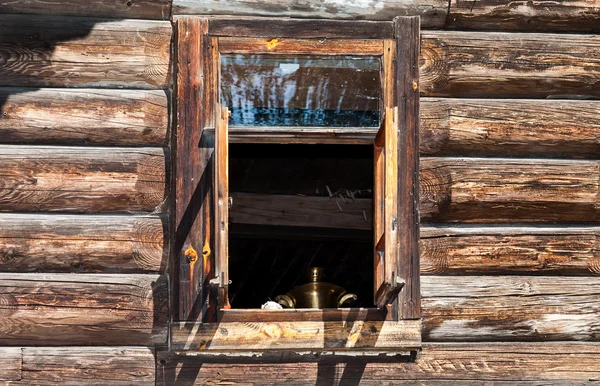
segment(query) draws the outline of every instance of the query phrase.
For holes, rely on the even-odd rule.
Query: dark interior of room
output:
[[[229,295],[232,308],[260,308],[261,304],[289,291],[294,287],[308,281],[307,272],[310,267],[323,267],[326,272],[326,281],[342,286],[349,292],[358,295],[357,307],[370,307],[373,303],[373,233],[362,224],[354,229],[344,229],[325,227],[318,223],[305,224],[300,226],[261,225],[231,222],[230,227],[229,253],[230,287]],[[231,144],[229,174],[230,194],[243,193],[305,197],[322,197],[344,205],[332,205],[333,209],[326,215],[335,216],[343,214],[343,210],[359,199],[372,198],[373,180],[373,148],[367,145],[289,145]],[[235,197],[229,215],[236,210]],[[285,212],[276,215],[286,216]]]

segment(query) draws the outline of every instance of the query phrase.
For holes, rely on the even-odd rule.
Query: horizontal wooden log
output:
[[[600,334],[600,278],[513,276],[422,276],[421,281],[423,320],[423,339],[427,341],[564,341],[568,340],[599,341]]]
[[[519,0],[514,0],[503,2],[499,2],[495,0],[480,0],[475,2],[451,1],[446,24],[446,28],[461,29],[534,31],[546,32],[551,31],[578,32],[600,32],[600,7],[594,2],[583,0],[545,0],[530,2]]]
[[[167,134],[168,120],[168,101],[165,91],[72,89],[43,89],[39,90],[18,88],[0,88],[0,142],[5,143],[16,143],[94,145],[139,146],[166,146],[168,142]]]
[[[165,195],[165,161],[164,150],[159,148],[141,148],[135,149],[23,146],[0,145],[0,211],[54,211],[96,213],[101,212],[145,212],[160,211]]]
[[[62,0],[54,2],[49,2],[41,0],[0,0],[0,13],[55,15],[76,16],[118,18],[147,19],[154,19],[169,20],[171,3],[169,0],[137,0],[133,1],[125,0],[114,1],[106,0],[96,0],[87,2],[83,2],[75,0]]]
[[[230,0],[226,1],[212,0],[173,0],[173,14],[231,15],[246,16],[260,16],[323,19],[358,19],[390,21],[397,16],[421,15],[421,25],[426,28],[439,28],[443,27],[448,7],[448,1],[444,0],[395,1],[389,0],[379,0],[367,2],[345,1],[332,1],[320,2],[315,0],[303,1],[295,0],[291,1],[285,0]]]
[[[168,253],[165,235],[168,235],[166,218],[143,216],[128,216],[55,215],[39,214],[0,214],[0,272],[114,272],[118,273],[159,272],[165,268]]]
[[[514,227],[446,226],[422,226],[420,235],[421,273],[427,275],[507,274],[584,275],[600,275],[600,227],[528,227],[518,226]]]
[[[134,88],[167,88],[169,83],[171,24],[167,21],[129,20],[110,20],[64,17],[55,17],[20,15],[0,15],[0,86],[33,87],[102,87],[115,88],[119,87]]]
[[[174,384],[175,380],[187,385],[200,385],[226,383],[232,385],[266,384],[307,385],[321,384],[380,385],[396,384],[421,385],[479,385],[483,383],[492,385],[586,385],[592,383],[600,377],[597,363],[600,358],[600,345],[596,343],[468,343],[426,344],[416,361],[395,361],[389,363],[355,360],[340,363],[335,361],[295,363],[282,355],[282,363],[244,363],[239,360],[231,359],[225,363],[206,363],[205,359],[177,356],[165,351],[157,352],[157,380],[166,379],[166,384]]]
[[[0,381],[16,381],[21,380],[22,376],[22,357],[21,348],[15,347],[0,347]]]
[[[155,362],[153,349],[144,347],[126,347],[30,347],[18,348],[20,358],[22,349],[23,368],[21,381],[13,383],[13,385],[84,385],[97,386],[112,385],[121,386],[154,384],[155,378]]]
[[[166,277],[157,275],[53,274],[7,273],[0,273],[0,312],[2,316],[0,327],[0,344],[5,346],[26,345],[143,345],[162,344],[166,342],[168,310],[168,297]]]
[[[543,157],[596,158],[600,152],[600,101],[467,99],[451,99],[421,98],[420,135],[420,151],[422,155],[435,155]]]
[[[230,322],[208,323],[181,323],[172,326],[172,350],[214,351],[265,350],[289,350],[293,349],[322,351],[355,349],[383,351],[417,349],[421,344],[421,320],[389,321],[365,321],[361,320],[341,321],[304,321],[282,322]]]
[[[422,35],[420,77],[421,96],[525,98],[572,97],[600,97],[600,36],[591,35],[538,34],[424,31]]]
[[[420,203],[421,219],[426,222],[519,222],[595,222],[600,220],[600,161],[590,161],[544,160],[463,158],[421,158]]]
[[[229,214],[230,223],[266,225],[301,226],[313,226],[329,228],[372,229],[372,199],[343,200],[339,198],[294,196],[288,195],[266,195],[246,193],[232,192],[231,196],[233,201]]]

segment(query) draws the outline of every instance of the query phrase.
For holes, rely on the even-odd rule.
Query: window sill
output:
[[[247,356],[256,351],[270,351],[277,352],[286,351],[314,353],[330,352],[334,355],[346,355],[360,351],[376,356],[381,354],[407,352],[418,350],[421,345],[421,320],[403,320],[397,321],[385,320],[385,312],[377,309],[340,309],[308,310],[226,310],[221,313],[220,321],[213,323],[175,323],[171,325],[171,350],[177,352],[194,353],[226,353],[245,352]]]

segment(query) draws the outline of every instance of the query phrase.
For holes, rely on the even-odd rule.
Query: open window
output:
[[[358,350],[373,353],[408,353],[421,347],[418,236],[418,79],[419,18],[400,17],[391,22],[365,22],[312,20],[230,19],[186,17],[177,19],[177,123],[174,157],[175,235],[172,283],[174,312],[171,349],[178,352],[226,352],[256,350],[335,352]],[[316,234],[322,240],[354,250],[356,215],[360,212],[360,228],[370,235],[362,254],[370,263],[349,260],[346,270],[369,271],[368,290],[363,282],[357,284],[362,294],[359,308],[298,308],[278,310],[260,310],[265,294],[258,296],[253,307],[240,300],[254,285],[240,286],[231,279],[237,274],[249,276],[252,268],[267,271],[276,264],[261,266],[248,257],[249,244],[234,238],[235,234],[264,239],[271,233],[295,242],[272,243],[278,247],[297,249],[296,260],[306,262],[301,253],[314,241],[307,235]],[[316,188],[321,196],[302,193],[304,186],[293,195],[268,196],[270,183],[252,177],[255,191],[248,193],[239,172],[248,169],[243,157],[252,157],[252,162],[273,152],[281,154],[278,159],[263,162],[275,169],[298,157],[317,170],[337,155],[353,161],[356,169],[340,177],[361,184],[370,179],[369,195],[360,198],[360,205],[345,213],[327,184]],[[277,285],[289,280],[275,271]],[[323,165],[310,160],[325,153]],[[355,190],[344,196],[355,200]],[[328,230],[314,232],[315,224]],[[331,271],[340,263],[333,262],[327,269]],[[371,179],[360,173],[367,168]],[[273,168],[265,175],[277,174]]]

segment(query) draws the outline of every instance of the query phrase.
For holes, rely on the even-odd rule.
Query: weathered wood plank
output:
[[[391,321],[372,321],[354,320],[352,321],[304,321],[280,322],[230,322],[208,323],[182,323],[172,326],[172,350],[217,351],[242,350],[280,350],[299,349],[320,351],[325,350],[345,350],[349,349],[380,350],[408,350],[421,347],[421,320]]]
[[[221,310],[218,316],[219,322],[228,323],[236,322],[240,323],[244,322],[248,323],[257,322],[277,323],[282,322],[336,322],[367,321],[386,321],[387,309],[367,308],[337,308],[335,309],[283,309],[279,310],[237,309],[225,309]]]
[[[22,355],[21,348],[4,347],[0,347],[0,381],[16,381],[21,380],[22,376]]]
[[[313,0],[305,1],[295,0],[291,1],[283,0],[231,0],[227,1],[211,0],[173,0],[173,14],[195,14],[284,17],[301,18],[348,19],[352,20],[359,19],[390,21],[396,16],[406,16],[417,15],[421,16],[421,23],[426,28],[439,28],[443,27],[448,7],[448,1],[444,0],[395,1],[391,0],[379,0],[366,2],[348,1],[329,1],[321,2]]]
[[[600,220],[600,161],[590,161],[462,158],[421,158],[420,197],[421,220],[433,222],[536,222],[594,222]]]
[[[398,148],[397,207],[395,215],[391,219],[391,229],[396,228],[394,223],[397,219],[398,262],[392,268],[405,283],[405,287],[398,295],[398,310],[401,319],[416,319],[421,317],[419,274],[419,237],[420,209],[419,198],[420,194],[419,179],[420,161],[419,148],[419,75],[420,31],[419,17],[402,18],[398,17],[394,19],[397,50],[396,77],[396,93],[398,112],[397,146]],[[385,199],[395,198],[393,194]],[[386,246],[395,248],[394,244]],[[395,241],[386,239],[386,244],[390,241]],[[386,163],[389,161],[386,154]],[[386,268],[386,274],[390,271]]]
[[[421,96],[528,98],[543,98],[569,95],[600,97],[600,36],[594,35],[537,34],[510,33],[459,32],[423,31],[422,38],[420,77]]]
[[[168,100],[165,91],[73,89],[43,89],[39,90],[18,88],[0,88],[0,142],[8,143],[63,144],[86,145],[149,146],[166,146],[168,142],[167,134],[168,122]]]
[[[0,217],[0,272],[109,272],[124,273],[147,272],[160,272],[166,267],[167,251],[167,228],[166,219],[152,216],[100,216],[78,215],[16,214],[2,213]]]
[[[98,0],[83,2],[76,0],[63,0],[52,2],[40,0],[0,0],[0,14],[4,13],[11,14],[29,14],[74,16],[141,19],[155,19],[168,20],[170,15],[171,1],[169,0]]]
[[[23,352],[23,370],[21,383],[17,381],[16,385],[84,385],[97,386],[112,385],[121,386],[154,384],[155,378],[155,363],[153,349],[144,347],[24,347]]]
[[[174,384],[175,380],[187,385],[200,385],[224,383],[235,385],[277,384],[296,385],[334,384],[371,385],[405,384],[410,385],[479,385],[483,383],[497,385],[587,385],[600,377],[597,363],[600,358],[600,345],[596,343],[550,343],[468,343],[426,344],[416,361],[395,361],[388,363],[355,360],[344,362],[332,362],[317,361],[298,363],[304,356],[297,355],[295,360],[287,360],[286,356],[281,355],[280,363],[245,363],[241,360],[229,360],[225,366],[221,363],[206,363],[205,359],[190,357],[179,357],[165,351],[157,352],[157,380],[166,379],[166,384]]]
[[[211,262],[214,258],[211,252],[211,237],[214,218],[212,205],[213,199],[213,170],[214,134],[208,135],[204,128],[206,122],[215,121],[209,117],[213,111],[210,101],[216,101],[212,96],[213,68],[209,60],[208,21],[204,18],[186,18],[177,19],[177,76],[176,126],[174,131],[173,146],[174,185],[175,189],[173,206],[175,235],[173,244],[174,266],[172,282],[179,284],[173,288],[173,312],[177,320],[191,320],[200,319],[207,293],[205,280],[211,271]]]
[[[119,87],[156,89],[168,87],[170,75],[169,67],[170,55],[171,26],[169,22],[141,20],[109,20],[63,17],[54,17],[22,15],[0,15],[0,86],[33,87],[102,87],[115,88]]]
[[[229,130],[230,143],[253,143],[262,144],[266,143],[285,144],[372,144],[377,132],[377,128],[370,128],[348,127],[341,128],[293,126],[295,127],[278,126],[231,126]]]
[[[0,326],[0,345],[24,345],[148,345],[166,343],[168,308],[167,282],[165,276],[132,274],[127,275],[81,274],[60,274],[0,273],[0,302],[3,322]]]
[[[351,23],[341,20],[309,20],[278,18],[219,17],[209,19],[209,34],[216,36],[249,37],[260,38],[292,38],[301,39],[308,38],[387,39],[393,38],[393,22],[373,21],[355,21]]]
[[[423,320],[423,339],[429,341],[536,341],[579,340],[599,341],[600,332],[600,278],[512,276],[422,276],[421,281]]]
[[[247,193],[231,192],[232,203],[229,213],[229,219],[230,223],[266,225],[301,226],[312,226],[330,228],[373,229],[372,199],[358,199],[351,201],[345,201],[340,198],[295,196],[287,195],[266,195]]]
[[[593,1],[579,0],[544,0],[532,2],[517,0],[506,1],[488,0],[481,0],[477,1],[451,1],[445,28],[461,29],[536,31],[545,32],[554,31],[594,33],[600,31],[600,6]]]
[[[513,227],[449,226],[429,226],[421,228],[420,248],[421,252],[421,274],[429,275],[494,274],[505,274],[509,273],[557,275],[600,275],[600,227],[529,227],[517,226]]]
[[[223,37],[219,39],[219,51],[222,53],[253,53],[251,54],[268,53],[302,54],[321,55],[366,55],[375,56],[383,54],[383,42],[379,40],[360,40],[360,36],[355,39],[302,40],[300,39],[279,39],[235,37]]]
[[[420,131],[420,151],[422,155],[500,156],[596,158],[600,152],[600,101],[550,100],[450,99],[421,98]]]
[[[96,213],[101,212],[143,212],[160,211],[165,195],[166,183],[164,150],[159,148],[141,148],[135,149],[23,146],[2,145],[0,149],[0,211],[54,211]]]

